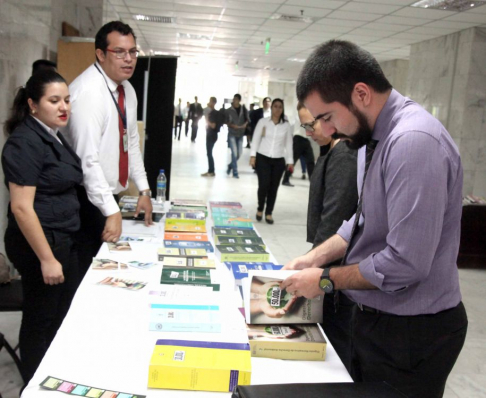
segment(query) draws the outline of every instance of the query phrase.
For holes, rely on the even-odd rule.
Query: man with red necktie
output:
[[[81,205],[81,229],[78,236],[80,273],[83,277],[103,241],[116,242],[122,233],[122,219],[115,195],[128,188],[128,176],[134,181],[140,192],[136,213],[145,212],[145,222],[148,227],[152,222],[152,214],[151,194],[140,150],[137,126],[137,100],[135,91],[128,80],[133,74],[137,62],[138,52],[136,45],[136,38],[131,27],[117,20],[103,26],[96,35],[95,48],[97,61],[74,80],[70,86],[72,114],[66,133],[73,147],[82,160],[83,172],[83,185],[78,193]]]

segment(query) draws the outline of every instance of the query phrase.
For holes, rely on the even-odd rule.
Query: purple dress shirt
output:
[[[459,248],[462,207],[463,173],[459,151],[449,134],[439,121],[413,101],[393,89],[376,122],[372,138],[379,141],[366,177],[363,200],[363,220],[353,240],[347,259],[347,264],[359,263],[359,269],[364,277],[379,290],[343,290],[355,302],[398,315],[432,314],[457,306],[461,300],[458,273],[456,262]],[[337,233],[348,242],[355,216],[344,223]],[[364,162],[357,167],[364,170]]]

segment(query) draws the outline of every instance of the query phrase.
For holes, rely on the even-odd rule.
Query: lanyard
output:
[[[122,121],[123,127],[125,131],[127,130],[127,126],[126,109],[126,98],[125,101],[125,114],[123,114],[112,92],[109,87],[108,83],[105,77],[101,71],[95,63],[94,65],[98,71],[103,77],[105,81],[108,90],[113,100],[120,117]]]

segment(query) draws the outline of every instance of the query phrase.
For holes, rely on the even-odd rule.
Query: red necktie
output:
[[[120,153],[119,160],[119,181],[122,186],[126,187],[128,180],[128,152],[129,151],[125,152],[123,143],[124,129],[122,118],[119,114],[119,149]],[[124,88],[121,84],[116,88],[119,94],[118,99],[118,104],[120,112],[125,113],[125,95]]]

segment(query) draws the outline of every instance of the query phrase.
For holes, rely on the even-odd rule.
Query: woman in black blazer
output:
[[[75,187],[82,182],[81,161],[57,130],[67,125],[70,109],[68,85],[60,75],[52,71],[44,71],[33,75],[24,87],[19,90],[15,98],[10,118],[5,123],[4,129],[8,138],[2,152],[2,164],[5,176],[5,182],[10,192],[10,201],[8,211],[8,225],[5,235],[5,244],[7,255],[22,276],[23,296],[23,314],[19,340],[24,381],[28,382],[35,372],[64,318],[68,310],[77,286],[77,262],[74,253],[73,235],[79,228],[79,207]]]

